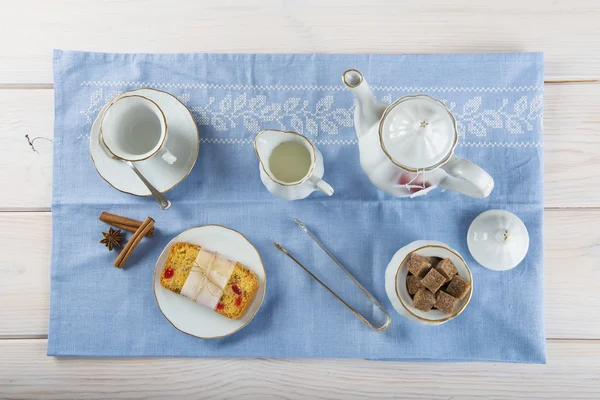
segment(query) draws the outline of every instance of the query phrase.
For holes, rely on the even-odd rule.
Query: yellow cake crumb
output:
[[[227,283],[215,311],[231,319],[236,319],[242,316],[254,297],[258,289],[259,284],[257,276],[251,271],[240,263],[237,262]],[[193,244],[179,242],[174,244],[171,249],[162,271],[160,281],[161,285],[167,289],[175,293],[180,294],[190,272],[194,261],[200,251],[201,247]]]

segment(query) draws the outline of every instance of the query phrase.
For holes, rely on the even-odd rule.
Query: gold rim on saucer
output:
[[[161,313],[172,326],[179,331],[187,335],[200,339],[209,340],[223,338],[232,335],[247,326],[254,318],[263,304],[266,293],[266,287],[267,275],[260,252],[246,236],[237,230],[217,224],[208,224],[206,225],[196,226],[186,229],[173,238],[162,251],[155,265],[152,285],[155,301]],[[242,236],[255,250],[259,258],[264,275],[262,295],[260,302],[254,313],[245,324],[233,331],[225,335],[206,337],[198,336],[182,330],[175,325],[166,315],[161,308],[156,295],[156,270],[159,266],[158,263],[162,255],[169,247],[171,243],[184,233],[198,228],[211,227],[211,226],[223,228],[236,233]]]
[[[455,318],[460,315],[469,303],[471,299],[473,290],[473,280],[471,271],[463,257],[456,252],[447,247],[439,245],[424,245],[407,253],[403,259],[399,264],[395,273],[394,284],[396,295],[398,299],[406,311],[413,316],[423,321],[435,323],[440,323],[448,321]],[[438,248],[446,250],[458,257],[464,264],[469,275],[469,282],[471,286],[467,300],[460,309],[450,316],[440,319],[429,319],[415,314],[406,306],[401,297],[398,288],[398,277],[400,270],[405,264],[409,256],[413,253],[426,248]]]
[[[96,118],[100,118],[110,103],[116,99],[138,91],[147,90],[165,94],[173,98],[182,105],[189,114],[194,124],[196,132],[196,155],[187,172],[180,180],[170,187],[159,192],[165,193],[171,190],[177,186],[188,177],[196,163],[198,158],[200,145],[200,134],[196,123],[191,112],[184,103],[180,101],[177,97],[168,92],[152,88],[139,88],[137,89],[131,90],[121,93],[103,107]],[[138,194],[117,188],[107,179],[101,174],[97,167],[91,151],[91,144],[93,139],[90,132],[90,157],[99,176],[114,189],[122,193],[128,194],[139,197],[151,197],[152,193],[144,194]],[[93,128],[93,122],[92,124],[92,130]]]

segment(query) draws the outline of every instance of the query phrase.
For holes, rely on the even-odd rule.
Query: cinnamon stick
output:
[[[115,261],[113,265],[118,268],[122,268],[139,243],[148,232],[154,228],[154,220],[148,216],[145,220],[135,232],[131,238],[127,243]]]
[[[129,218],[106,212],[102,212],[99,218],[101,221],[118,228],[131,232],[136,232],[138,228],[142,225],[142,222],[134,219]],[[149,237],[154,234],[154,229],[152,229],[145,235]]]

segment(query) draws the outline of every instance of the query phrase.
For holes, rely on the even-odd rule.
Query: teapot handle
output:
[[[468,160],[453,155],[450,160],[440,167],[449,174],[439,184],[440,187],[460,193],[475,198],[484,198],[489,196],[494,187],[494,182],[492,178],[487,172],[477,165]]]

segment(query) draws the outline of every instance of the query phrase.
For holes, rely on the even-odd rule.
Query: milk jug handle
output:
[[[453,155],[450,160],[440,167],[449,174],[439,184],[440,187],[460,193],[475,198],[485,198],[490,194],[494,186],[494,181],[488,173],[480,167],[468,160]]]
[[[334,191],[334,189],[327,183],[321,179],[315,176],[310,176],[310,180],[315,186],[318,190],[329,196],[333,195]]]

